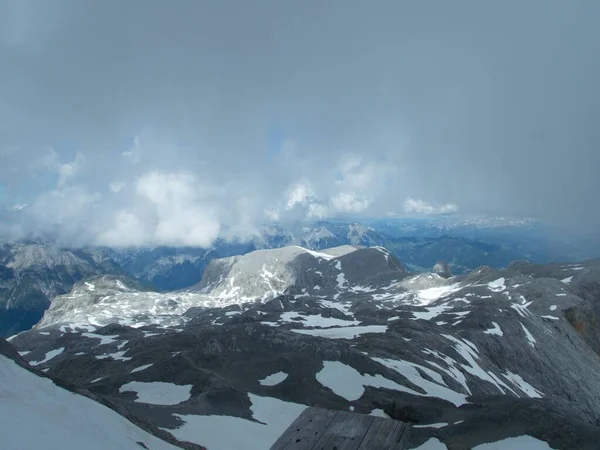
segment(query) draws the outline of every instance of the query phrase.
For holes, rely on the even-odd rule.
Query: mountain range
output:
[[[518,260],[499,270],[485,265],[465,274],[414,273],[386,247],[347,245],[318,250],[293,245],[280,248],[258,250],[209,262],[199,283],[175,292],[155,291],[128,276],[108,273],[76,282],[71,292],[55,297],[38,325],[9,339],[22,357],[39,373],[64,382],[135,415],[179,439],[214,450],[267,449],[308,405],[399,419],[412,424],[407,449],[595,449],[600,436],[599,329],[600,259],[576,263],[537,264]]]
[[[219,239],[209,248],[180,248],[166,247],[144,248],[71,248],[58,246],[49,242],[24,242],[0,246],[0,336],[7,336],[29,328],[39,321],[55,296],[68,292],[76,282],[92,277],[106,275],[120,275],[156,291],[174,291],[187,288],[199,282],[208,264],[215,259],[245,254],[255,250],[280,248],[291,245],[316,250],[345,245],[380,246],[387,248],[412,272],[427,272],[440,260],[445,261],[453,274],[464,274],[484,264],[499,269],[507,266],[511,261],[524,259],[539,263],[581,260],[594,255],[594,249],[549,232],[546,227],[531,221],[499,219],[456,220],[449,216],[435,221],[425,221],[390,219],[360,223],[344,221],[317,222],[285,226],[279,225],[264,226],[256,236],[244,242]]]

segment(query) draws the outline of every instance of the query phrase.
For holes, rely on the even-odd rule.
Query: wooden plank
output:
[[[311,407],[304,410],[303,412],[280,437],[271,448],[271,450],[312,450],[315,444],[333,420],[338,411],[334,411],[320,408]]]
[[[408,438],[409,430],[409,426],[403,422],[382,418],[375,418],[371,426],[368,430],[363,440],[357,450],[399,450],[403,449]]]
[[[314,446],[312,450],[358,450],[364,436],[376,417],[352,413],[343,411],[339,411],[324,433]]]

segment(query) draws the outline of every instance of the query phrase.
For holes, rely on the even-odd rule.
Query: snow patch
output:
[[[152,366],[154,364],[152,363],[150,364],[144,365],[133,369],[130,373],[130,374],[142,371]]]
[[[472,450],[512,450],[516,449],[523,450],[554,450],[545,442],[528,435],[523,435],[521,436],[508,438],[490,443],[481,444],[474,447]]]
[[[526,327],[521,323],[520,324],[527,338],[528,342],[530,346],[535,347],[536,340]]]
[[[121,386],[118,393],[123,393],[129,391],[135,392],[137,396],[136,402],[148,403],[158,405],[175,405],[190,399],[191,393],[192,385],[177,385],[172,383],[160,382],[141,382],[133,381]]]
[[[446,422],[442,422],[440,423],[427,424],[417,425],[413,425],[413,428],[442,428],[447,426],[449,424]]]
[[[430,438],[423,444],[419,446],[412,449],[413,450],[447,450],[447,446],[436,438]]]
[[[365,392],[365,386],[369,386],[377,388],[385,388],[408,393],[415,395],[419,395],[419,393],[398,384],[378,374],[374,376],[367,374],[363,375],[352,367],[337,361],[323,361],[324,368],[316,374],[316,378],[319,383],[328,388],[337,395],[349,401],[359,400]]]
[[[416,394],[423,396],[440,398],[449,401],[458,406],[468,403],[464,394],[457,393],[446,387],[446,384],[438,373],[430,369],[417,364],[402,360],[397,360],[378,358],[371,358],[375,361],[383,365],[396,371],[412,383],[423,390],[426,394]],[[423,377],[419,371],[423,372],[435,381],[435,383]]]
[[[273,386],[279,384],[285,380],[288,376],[288,374],[281,371],[268,376],[261,380],[259,380],[259,383],[264,386]]]
[[[35,361],[37,362],[31,361],[30,364],[32,366],[36,366],[45,363],[59,355],[63,353],[65,349],[64,347],[58,349],[50,351],[46,354],[44,359],[40,361]]]
[[[497,323],[496,322],[492,322],[493,328],[485,330],[484,333],[487,334],[494,335],[503,336],[503,333],[501,329]]]
[[[429,320],[437,316],[447,310],[453,308],[449,305],[442,305],[438,306],[426,308],[428,310],[425,312],[413,312],[413,320],[418,320],[420,319],[425,320]]]
[[[489,289],[494,292],[500,292],[506,289],[505,283],[506,281],[504,277],[502,277],[498,279],[488,283],[488,289]]]
[[[427,304],[444,297],[449,295],[454,292],[455,292],[461,289],[460,283],[455,283],[455,284],[447,286],[434,287],[417,291],[416,294],[418,298],[423,301]]]
[[[116,341],[116,340],[119,336],[118,335],[106,336],[93,333],[85,332],[87,333],[82,333],[82,336],[89,338],[91,338],[100,339],[100,343],[97,345],[104,345],[112,343]]]
[[[139,442],[154,450],[177,450],[173,446],[149,434],[112,410],[86,397],[72,393],[57,386],[50,379],[42,378],[20,367],[10,359],[0,355],[0,414],[3,430],[1,447],[9,449],[36,449],[41,448],[71,450],[104,450],[108,449],[131,450],[140,450]]]
[[[175,415],[186,423],[175,430],[168,430],[178,439],[197,443],[205,446],[211,450],[229,450],[233,449],[256,450],[264,450],[270,448],[279,437],[304,410],[307,406],[268,397],[260,397],[253,394],[248,394],[252,404],[251,409],[255,422],[237,417],[218,415]]]
[[[303,326],[319,328],[325,328],[335,326],[347,326],[358,325],[361,321],[349,320],[344,320],[331,317],[323,317],[322,314],[305,316],[295,312],[287,312],[282,314],[281,313],[281,318],[284,322],[301,323]],[[305,320],[300,321],[291,319],[299,317]]]
[[[357,326],[333,328],[313,329],[295,329],[289,330],[297,333],[304,334],[326,338],[335,339],[352,339],[363,334],[372,333],[384,333],[388,330],[386,325],[370,325],[366,326]]]
[[[373,409],[370,413],[369,415],[377,417],[387,418],[388,419],[390,418],[385,412],[383,409]]]
[[[502,376],[509,380],[513,384],[529,397],[532,398],[541,398],[544,394],[533,387],[533,386],[523,380],[521,376],[513,373],[507,370],[506,374],[502,374]]]

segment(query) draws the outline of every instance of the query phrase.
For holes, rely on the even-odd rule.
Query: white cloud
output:
[[[294,185],[290,188],[288,192],[287,197],[286,209],[290,210],[299,205],[306,206],[316,197],[312,189],[306,181],[303,182],[299,182]]]
[[[337,211],[342,212],[347,212],[360,213],[366,210],[372,204],[372,200],[359,196],[354,193],[350,192],[342,192],[336,196],[331,200],[334,207]]]
[[[114,193],[118,193],[122,191],[127,185],[127,183],[122,181],[114,181],[110,183],[109,183],[108,187],[111,192]]]
[[[404,211],[407,213],[413,213],[429,215],[436,214],[453,213],[458,211],[458,206],[452,203],[449,203],[441,205],[433,205],[425,201],[408,197],[404,203]]]
[[[84,163],[84,155],[81,153],[77,153],[73,161],[66,163],[56,163],[56,170],[59,177],[58,180],[57,185],[59,189],[65,187],[71,183],[73,179],[81,173]]]
[[[353,1],[344,8],[320,8],[318,15],[310,2],[295,2],[294,12],[262,2],[243,2],[243,20],[229,20],[226,2],[155,2],[157,7],[143,7],[148,2],[64,2],[0,0],[0,39],[0,58],[5,68],[0,86],[0,171],[4,202],[33,204],[55,186],[48,186],[58,174],[60,187],[108,194],[70,221],[81,224],[90,241],[111,227],[120,210],[135,215],[145,228],[158,219],[157,205],[136,191],[136,182],[148,172],[193,173],[204,189],[217,191],[193,202],[201,212],[209,208],[223,228],[234,229],[266,218],[289,220],[361,209],[372,217],[403,206],[404,196],[411,195],[407,211],[425,213],[454,210],[447,197],[460,206],[461,212],[540,216],[598,229],[600,209],[591,207],[600,184],[595,168],[599,166],[598,131],[593,120],[580,120],[594,115],[598,90],[597,37],[597,1],[586,7],[545,8],[530,21],[516,21],[504,2],[495,2],[494,10],[453,7],[439,20],[428,13],[425,2],[390,2],[386,10],[367,11],[373,15],[360,40],[354,39],[357,23],[364,23],[365,10]],[[300,189],[287,198],[289,184],[304,179],[315,197]],[[47,223],[38,215],[26,227],[54,229],[52,213]],[[85,166],[77,167],[65,145],[85,155]],[[128,187],[111,196],[110,182],[126,182]],[[494,54],[502,71],[489,71],[490,48]],[[561,46],[570,63],[562,63],[551,50]],[[315,17],[310,29],[296,25],[301,17]],[[566,33],[552,32],[571,16]],[[159,235],[148,229],[143,238],[148,241]],[[497,40],[510,23],[510,37]],[[252,209],[237,199],[250,197]],[[202,39],[218,33],[223,39]]]
[[[122,153],[123,158],[132,164],[137,164],[141,161],[143,152],[140,144],[139,138],[136,136],[132,145],[129,149],[123,152]]]
[[[281,219],[281,215],[277,209],[272,207],[269,207],[264,209],[264,214],[268,221],[276,222]]]
[[[100,193],[94,192],[83,186],[74,186],[68,188],[56,189],[42,194],[26,208],[19,212],[24,215],[19,220],[27,228],[23,231],[36,233],[45,236],[52,236],[59,240],[63,240],[66,244],[75,246],[87,243],[97,223],[93,218],[99,210],[98,206],[102,200]]]
[[[151,243],[149,236],[147,236],[145,227],[138,217],[134,214],[125,210],[116,213],[112,227],[105,231],[101,232],[97,238],[97,244],[115,247],[131,247],[147,245]]]
[[[209,247],[219,235],[221,228],[214,201],[205,194],[213,190],[201,184],[195,176],[186,172],[166,173],[154,171],[142,175],[137,181],[135,188],[135,196],[129,208],[118,211],[114,217],[112,225],[98,237],[98,244],[116,246],[161,244],[176,246],[196,246]]]
[[[312,203],[308,205],[308,210],[305,218],[312,219],[319,219],[319,220],[327,218],[329,214],[328,208],[324,205],[319,203]]]

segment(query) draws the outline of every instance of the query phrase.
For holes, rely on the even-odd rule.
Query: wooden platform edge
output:
[[[293,423],[285,430],[269,450],[313,450],[317,448],[340,448],[346,450],[403,450],[410,436],[411,424],[389,418],[380,417],[346,411],[332,410],[315,407],[307,407]],[[348,427],[343,425],[349,423],[353,424]]]

